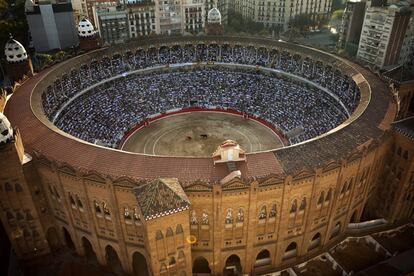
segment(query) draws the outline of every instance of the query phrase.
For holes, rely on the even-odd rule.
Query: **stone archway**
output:
[[[297,255],[297,243],[295,242],[291,242],[286,249],[283,256],[283,260],[287,260],[293,258],[295,258]]]
[[[148,276],[151,274],[149,274],[147,262],[145,258],[142,254],[138,252],[134,252],[133,257],[133,275],[140,276]]]
[[[253,266],[257,267],[269,265],[271,264],[271,260],[270,253],[267,249],[263,249],[265,250],[260,251],[257,256],[256,258],[255,265]]]
[[[82,241],[82,245],[84,250],[85,256],[88,262],[93,263],[91,264],[99,265],[99,263],[95,252],[93,249],[92,245],[89,240],[85,237],[83,237],[81,241]]]
[[[62,227],[65,241],[67,247],[71,250],[76,251],[76,248],[72,238],[68,230],[64,227]]]
[[[242,275],[242,268],[240,258],[235,253],[227,258],[223,271],[223,275],[232,276],[236,276]]]
[[[192,268],[193,275],[209,275],[211,274],[211,270],[208,262],[204,257],[200,256],[195,259],[193,265],[193,270]]]
[[[321,235],[318,231],[318,233],[316,233],[313,237],[310,242],[310,244],[308,248],[308,251],[310,251],[314,249],[319,247],[321,244],[322,238],[321,240]]]
[[[112,246],[108,245],[107,245],[105,249],[105,252],[106,264],[109,270],[114,273],[118,275],[123,275],[124,273],[120,260],[117,253]]]
[[[47,230],[46,235],[46,239],[52,252],[56,252],[59,249],[60,245],[58,234],[55,228],[53,227],[51,227]]]

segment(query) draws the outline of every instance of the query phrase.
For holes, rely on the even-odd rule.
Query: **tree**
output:
[[[343,15],[344,11],[343,9],[338,9],[340,10],[335,10],[332,15],[331,18],[331,20],[341,20]]]
[[[0,0],[0,47],[2,48],[9,38],[9,34],[12,34],[14,38],[20,42],[24,45],[27,45],[28,39],[27,40],[28,27],[25,16],[24,8],[25,0],[16,0],[15,4],[11,5],[5,0]]]

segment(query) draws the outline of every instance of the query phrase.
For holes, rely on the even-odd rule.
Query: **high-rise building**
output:
[[[338,50],[344,49],[352,56],[356,55],[360,38],[364,18],[366,1],[364,0],[351,0],[346,2],[346,6],[343,14],[341,26],[339,32],[339,37],[337,46]]]
[[[63,49],[77,46],[79,42],[75,24],[74,16],[71,2],[62,1],[40,2],[36,3],[29,0],[25,4],[25,9],[26,17],[33,42],[34,47],[38,52],[47,51],[55,49]]]
[[[140,2],[130,1],[127,6],[127,10],[129,22],[129,33],[131,38],[134,38],[140,36],[153,34],[158,32],[157,29],[157,24],[155,15],[156,13],[155,6],[155,2]]]
[[[94,6],[94,12],[95,24],[99,32],[102,39],[107,43],[113,44],[120,43],[124,42],[130,38],[129,30],[129,26],[128,15],[127,10],[122,6],[111,7],[101,8]]]
[[[406,2],[401,2],[389,4],[380,3],[378,6],[375,2],[368,1],[357,54],[358,59],[365,63],[369,64],[375,68],[380,69],[397,65],[399,61],[400,55],[411,14],[411,10]]]

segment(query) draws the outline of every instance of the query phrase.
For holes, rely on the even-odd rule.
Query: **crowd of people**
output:
[[[194,106],[204,107],[231,108],[240,112],[260,117],[286,133],[295,129],[300,130],[297,135],[290,137],[290,143],[294,144],[317,136],[335,127],[347,118],[344,108],[334,99],[314,86],[299,83],[291,78],[264,74],[255,69],[236,70],[217,66],[184,71],[183,69],[147,74],[132,74],[98,85],[75,99],[58,114],[58,110],[79,92],[102,80],[134,70],[150,67],[176,63],[215,62],[246,64],[272,68],[303,77],[327,89],[338,98],[351,114],[359,102],[359,93],[353,81],[333,68],[307,58],[303,59],[297,55],[262,48],[222,45],[194,45],[155,48],[151,48],[146,51],[139,49],[136,53],[128,52],[124,56],[118,55],[93,62],[69,73],[58,80],[42,94],[42,102],[45,113],[52,121],[57,116],[55,123],[59,128],[81,139],[94,143],[99,143],[112,147],[116,147],[126,131],[149,116],[172,109]]]

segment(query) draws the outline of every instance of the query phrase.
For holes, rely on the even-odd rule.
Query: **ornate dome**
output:
[[[80,37],[88,37],[93,36],[96,32],[94,29],[94,27],[90,21],[88,19],[84,18],[79,22],[78,27],[78,33]]]
[[[9,142],[12,140],[13,136],[13,130],[9,121],[7,118],[4,114],[0,112],[0,144],[4,144]]]
[[[216,8],[212,8],[208,13],[208,19],[207,17],[208,23],[213,24],[221,24],[221,15],[220,11]]]
[[[10,35],[10,39],[6,42],[5,47],[5,53],[6,59],[8,62],[15,63],[27,60],[28,57],[25,49],[21,43],[17,41]]]

